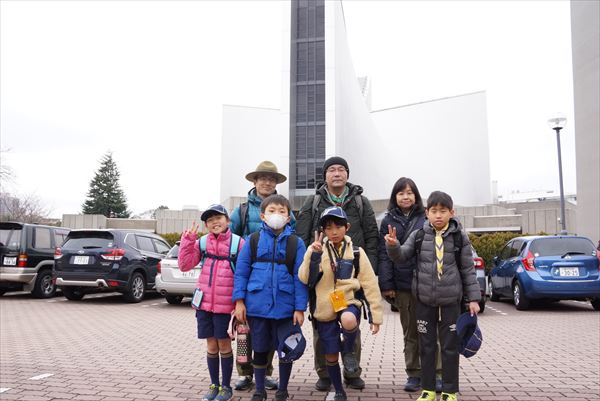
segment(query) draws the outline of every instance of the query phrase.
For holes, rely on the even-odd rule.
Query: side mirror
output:
[[[496,266],[497,266],[499,262],[499,258],[498,256],[494,256],[493,260],[493,264]]]

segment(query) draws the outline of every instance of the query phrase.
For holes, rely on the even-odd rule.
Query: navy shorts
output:
[[[227,332],[231,316],[230,314],[213,313],[202,310],[196,310],[197,327],[199,339],[204,339],[214,337],[218,339],[225,339],[230,337]]]
[[[247,316],[248,322],[249,322],[252,346],[253,351],[258,352],[266,352],[277,349],[279,342],[277,331],[279,326],[292,320],[292,318],[280,319],[272,319]]]
[[[335,354],[341,352],[341,342],[340,335],[342,331],[340,322],[341,314],[347,311],[353,313],[356,317],[358,323],[360,324],[360,308],[354,305],[349,305],[347,308],[339,312],[336,319],[331,321],[325,322],[317,321],[316,325],[323,353],[326,354]]]

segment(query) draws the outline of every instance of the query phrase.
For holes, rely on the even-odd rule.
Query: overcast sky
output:
[[[175,210],[192,203],[201,207],[219,201],[219,171],[221,151],[222,104],[280,108],[282,40],[282,19],[290,4],[276,1],[178,1],[0,1],[0,135],[3,161],[15,174],[13,183],[2,182],[2,189],[19,194],[36,194],[54,217],[80,212],[91,180],[104,153],[111,149],[121,172],[121,184],[134,214],[163,204]],[[569,120],[561,135],[566,193],[575,193],[575,165],[569,1],[482,1],[478,2],[344,1],[344,9],[350,49],[357,75],[372,78],[372,110],[483,90],[487,91],[491,178],[498,181],[499,192],[558,189],[556,138],[545,122],[556,110],[564,113]]]

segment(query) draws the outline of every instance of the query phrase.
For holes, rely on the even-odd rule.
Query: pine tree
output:
[[[123,191],[120,187],[119,180],[120,174],[111,152],[107,152],[101,161],[101,166],[90,183],[90,188],[87,195],[87,198],[82,206],[82,212],[85,214],[101,214],[107,217],[129,218],[130,213],[127,209],[126,199]]]

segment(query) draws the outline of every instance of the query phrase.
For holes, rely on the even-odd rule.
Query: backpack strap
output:
[[[311,227],[317,229],[315,230],[319,230],[319,226],[318,221],[319,219],[318,208],[321,198],[321,194],[317,193],[313,196],[312,206],[311,209],[312,225]]]
[[[229,254],[230,260],[230,266],[233,273],[235,273],[235,267],[237,260],[239,246],[241,237],[237,235],[232,233],[231,235],[230,246]]]
[[[245,231],[247,222],[248,212],[248,202],[244,202],[239,205],[240,220],[240,225],[241,229],[239,233],[240,236],[244,236]]]
[[[257,249],[260,235],[259,231],[250,234],[251,260],[251,264],[258,261],[264,262],[268,262],[280,264],[286,264],[288,272],[291,276],[294,276],[294,268],[297,251],[298,238],[299,237],[293,234],[289,235],[286,241],[286,260],[275,259],[257,258]],[[293,250],[293,252],[289,252],[289,250]]]
[[[199,243],[201,261],[200,262],[200,266],[202,267],[206,258],[207,254],[207,240],[208,234],[201,237]]]
[[[453,232],[453,240],[454,248],[455,262],[459,270],[462,268],[461,257],[461,253],[463,245],[463,240],[462,233],[460,230],[458,231]]]
[[[370,305],[365,296],[363,288],[361,287],[355,293],[355,298],[361,302],[364,306],[363,311],[363,318],[371,323],[372,321],[372,314],[370,309]],[[357,278],[360,271],[360,247],[353,245],[353,254],[354,278]]]
[[[361,194],[359,194],[355,196],[355,201],[358,209],[360,221],[361,228],[362,228],[363,212],[364,209],[363,204],[363,198]]]

